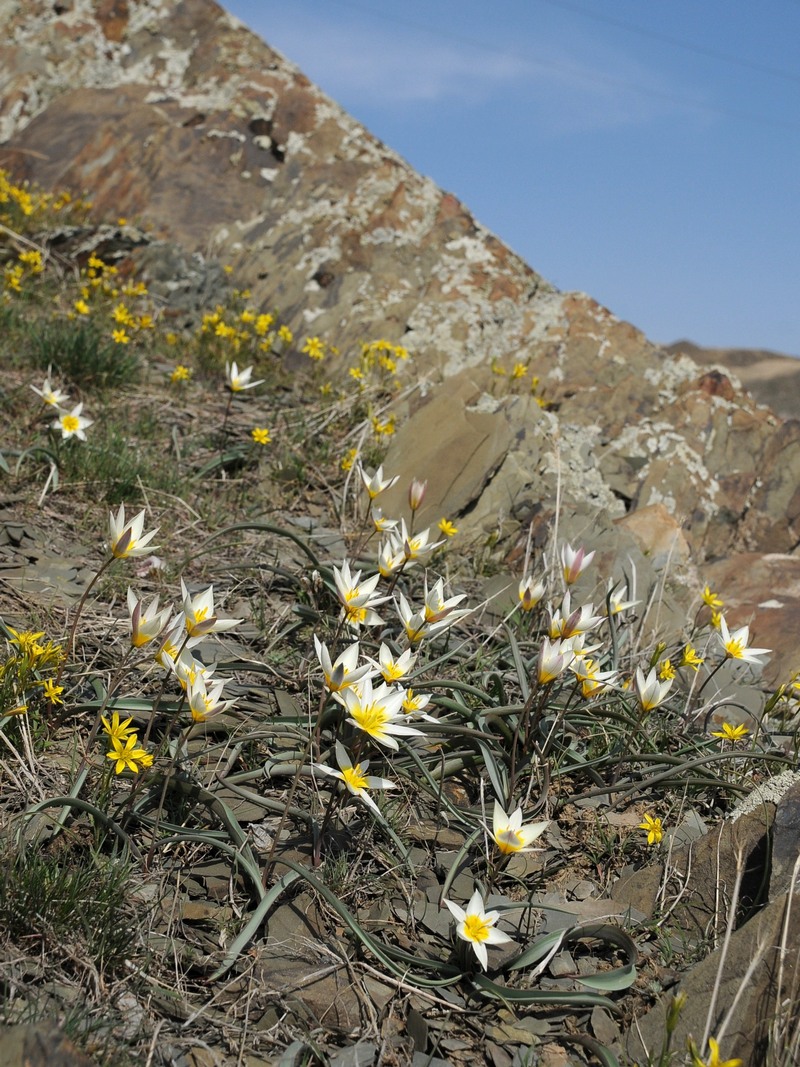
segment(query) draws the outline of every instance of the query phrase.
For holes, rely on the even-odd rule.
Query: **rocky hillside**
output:
[[[764,404],[784,418],[800,418],[800,358],[765,350],[702,347],[686,340],[680,340],[666,347],[666,351],[674,355],[686,355],[702,366],[717,364],[736,375],[744,386],[759,403]]]
[[[456,518],[476,544],[524,545],[530,529],[541,538],[560,494],[563,534],[600,544],[608,557],[633,558],[644,581],[682,572],[694,589],[714,575],[714,560],[780,558],[781,599],[768,589],[738,588],[746,567],[726,562],[727,602],[745,620],[755,614],[759,644],[779,642],[800,602],[786,592],[800,584],[800,423],[784,420],[755,402],[734,377],[654,346],[637,330],[584,294],[558,292],[475,220],[457,198],[421,176],[322,93],[294,66],[211,0],[0,0],[2,84],[0,88],[0,163],[19,178],[90,193],[99,216],[125,216],[150,234],[228,263],[263,308],[277,308],[298,333],[324,336],[342,348],[378,336],[402,343],[414,354],[420,386],[410,395],[387,463],[394,469],[430,477],[429,506]],[[517,388],[513,369],[520,364],[539,381]]]

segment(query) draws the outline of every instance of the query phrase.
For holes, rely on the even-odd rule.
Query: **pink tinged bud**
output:
[[[427,481],[421,481],[417,479],[413,479],[410,485],[408,497],[410,507],[413,513],[421,506],[427,489]]]

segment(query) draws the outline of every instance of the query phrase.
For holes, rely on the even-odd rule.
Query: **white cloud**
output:
[[[364,102],[386,107],[460,104],[473,106],[488,101],[504,101],[509,108],[525,108],[538,127],[548,131],[570,132],[643,123],[664,115],[698,113],[689,93],[683,96],[636,59],[615,51],[590,38],[573,40],[569,50],[547,41],[509,41],[507,50],[489,42],[483,45],[445,34],[439,36],[401,24],[386,23],[374,26],[351,20],[328,21],[295,11],[289,16],[262,11],[251,12],[251,27],[290,59],[331,96],[348,108]]]

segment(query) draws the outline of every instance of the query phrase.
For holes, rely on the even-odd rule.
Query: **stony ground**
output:
[[[358,463],[373,472],[393,439],[393,406],[415,386],[413,361],[390,382],[380,358],[406,364],[393,345],[355,354],[354,375],[326,337],[328,362],[311,359],[308,339],[263,342],[245,294],[231,292],[221,264],[182,278],[181,304],[138,305],[134,259],[124,231],[88,228],[42,278],[22,255],[47,243],[12,233],[5,246],[2,512],[0,516],[0,616],[4,625],[0,773],[3,1022],[13,1027],[57,1025],[96,1063],[231,1067],[243,1064],[535,1064],[648,1062],[684,1064],[688,1034],[753,1063],[791,1063],[797,917],[786,914],[797,860],[797,705],[791,685],[768,700],[756,672],[726,656],[698,588],[690,615],[667,611],[663,585],[624,573],[634,604],[614,620],[601,556],[570,589],[574,605],[596,605],[597,662],[614,672],[612,687],[586,700],[573,676],[543,681],[538,657],[564,591],[555,561],[561,538],[541,522],[528,560],[511,541],[437,533],[440,500],[426,500],[438,548],[384,583],[383,623],[360,631],[361,656],[405,641],[395,613],[400,592],[418,605],[441,574],[469,614],[422,645],[411,683],[432,717],[394,755],[373,744],[371,769],[395,782],[375,813],[310,765],[333,760],[336,741],[354,742],[337,704],[325,697],[313,637],[344,646],[333,568],[347,559],[372,574],[376,553]],[[174,677],[154,669],[152,652],[131,653],[128,596],[179,603],[181,579],[194,596],[213,583],[217,613],[242,621],[198,645],[203,664],[226,678],[226,711],[193,725]],[[456,930],[444,899],[465,907],[477,886],[513,943],[491,947],[486,970]],[[491,808],[499,795],[548,825],[531,853],[497,854]],[[151,552],[110,562],[108,518],[122,504],[159,532]],[[65,440],[35,393],[45,374],[85,405],[86,441]],[[129,718],[152,760],[114,774],[101,718]],[[14,1029],[3,1035],[10,1066],[38,1041],[47,1063],[73,1055],[46,1032]],[[649,711],[631,681],[636,666],[676,679]],[[525,571],[545,575],[549,590],[538,609],[524,613],[516,591]],[[251,392],[228,389],[233,355],[266,381]],[[406,487],[385,506],[411,523]],[[702,652],[699,671],[684,662],[687,642]],[[678,1021],[665,1018],[676,994],[686,994]],[[87,314],[104,340],[92,348]],[[120,276],[91,263],[103,253]]]

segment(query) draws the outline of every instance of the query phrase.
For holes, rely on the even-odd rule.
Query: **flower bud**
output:
[[[421,481],[415,478],[410,484],[408,498],[410,507],[413,513],[421,506],[427,489],[427,481]]]

